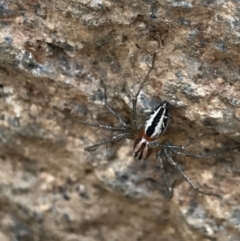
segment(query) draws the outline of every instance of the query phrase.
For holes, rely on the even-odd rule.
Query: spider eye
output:
[[[145,125],[144,131],[145,135],[152,139],[154,139],[158,137],[160,135],[164,133],[167,128],[168,124],[169,114],[169,103],[166,101],[165,101],[159,105],[151,114],[147,119]]]

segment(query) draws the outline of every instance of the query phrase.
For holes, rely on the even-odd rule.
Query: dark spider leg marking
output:
[[[164,148],[164,153],[168,161],[171,165],[172,166],[180,173],[193,189],[197,192],[205,195],[209,195],[218,197],[222,197],[218,194],[216,194],[212,192],[207,192],[203,191],[196,186],[192,182],[177,164],[172,158],[169,154],[166,148]]]

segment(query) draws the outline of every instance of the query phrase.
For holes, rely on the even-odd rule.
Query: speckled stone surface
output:
[[[2,0],[0,4],[0,203],[0,241],[7,241],[96,241],[122,241],[240,241],[240,194],[239,190],[240,112],[240,4],[237,0],[227,1],[151,1],[59,0],[48,1],[44,0]],[[206,134],[186,150],[198,154],[211,154],[213,158],[199,158],[174,156],[191,180],[204,190],[218,193],[221,197],[198,195],[178,174],[168,167],[167,174],[170,183],[177,180],[173,198],[169,200],[160,172],[153,172],[157,159],[153,154],[146,163],[139,163],[132,158],[133,139],[125,139],[114,145],[102,146],[92,153],[86,153],[83,149],[110,137],[112,133],[82,125],[76,120],[95,121],[114,126],[117,120],[103,107],[103,91],[101,80],[106,85],[108,102],[126,122],[131,118],[131,100],[148,72],[154,52],[156,56],[155,65],[146,84],[138,96],[138,122],[143,125],[146,112],[152,109],[162,100],[168,100],[171,105],[171,120],[167,131],[164,135],[164,141],[170,141],[176,145],[183,145],[199,134]],[[156,186],[147,178],[152,175],[158,181]]]

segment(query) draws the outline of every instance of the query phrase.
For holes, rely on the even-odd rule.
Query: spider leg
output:
[[[161,155],[162,151],[160,151],[157,153],[157,157],[159,162],[159,166],[162,172],[162,176],[163,174],[165,184],[170,195],[170,198],[174,197],[173,196],[173,189],[171,188],[170,187],[168,183],[168,182],[164,168],[163,163],[163,161],[160,155]]]
[[[127,125],[122,119],[110,106],[107,100],[107,92],[106,87],[102,80],[101,81],[101,85],[103,86],[104,92],[104,104],[107,109],[114,115],[123,126],[127,126]]]
[[[183,147],[181,146],[175,146],[170,144],[164,145],[158,143],[158,139],[157,141],[153,141],[148,143],[148,147],[151,148],[157,147],[164,148],[179,149],[183,149]]]
[[[171,143],[166,145],[159,144],[158,141],[158,140],[150,142],[148,145],[148,147],[158,147],[172,149],[179,149],[184,150],[184,149],[192,144],[202,137],[204,135],[199,135],[197,136],[191,140],[191,141],[184,145],[172,145]]]
[[[186,144],[181,146],[183,150],[185,147],[186,147],[191,145],[197,141],[202,137],[204,136],[202,135],[198,135]]]
[[[164,153],[169,163],[180,173],[193,189],[197,192],[205,195],[209,195],[219,197],[221,196],[218,194],[216,194],[212,192],[207,192],[203,191],[200,189],[194,184],[192,182],[184,172],[177,164],[172,158],[169,154],[166,148],[164,148]]]
[[[189,142],[187,144],[180,146],[174,146],[172,145],[168,147],[171,151],[178,155],[194,157],[201,158],[209,158],[218,156],[216,154],[206,155],[197,154],[191,153],[185,153],[177,150],[179,149],[183,150],[187,147],[191,145],[201,138],[204,135],[198,135]]]
[[[106,143],[106,149],[107,157],[110,158],[111,158],[112,154],[111,155],[111,151],[115,144],[118,144],[116,143],[122,139],[119,139],[119,140],[108,143]],[[109,138],[107,139],[114,137],[109,135],[108,135],[104,133],[101,134],[106,138]]]
[[[141,83],[137,92],[134,96],[133,94],[132,105],[132,123],[134,128],[136,128],[137,124],[137,113],[136,109],[137,103],[137,98],[148,79],[150,74],[154,67],[155,63],[156,55],[158,53],[154,53],[152,59],[151,67],[149,69],[147,74]]]
[[[85,148],[84,149],[84,150],[90,152],[94,151],[99,147],[105,144],[115,142],[123,138],[131,137],[133,135],[129,133],[120,133],[122,134],[118,134],[112,137],[102,141],[96,144],[89,146]]]
[[[99,128],[108,130],[120,132],[125,131],[127,130],[125,129],[126,128],[116,127],[105,125],[100,124],[96,122],[97,123],[91,123],[80,120],[74,120],[75,122],[86,125],[94,127],[98,127]]]
[[[178,155],[187,156],[199,158],[210,158],[218,156],[216,155],[218,154],[205,155],[190,153],[185,153],[178,151],[177,151],[173,149],[171,151],[176,154]]]
[[[78,123],[89,126],[96,127],[102,129],[113,131],[120,132],[126,131],[126,128],[122,127],[116,127],[105,125],[103,125],[97,122],[89,122],[81,120],[78,119],[73,117],[66,113],[65,113],[61,110],[56,107],[54,107],[58,112],[62,113],[65,117],[66,118],[71,120],[77,123]]]

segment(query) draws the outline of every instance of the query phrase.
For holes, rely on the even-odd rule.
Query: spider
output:
[[[195,185],[179,166],[172,156],[175,154],[183,156],[206,157],[206,156],[185,153],[181,151],[191,145],[201,137],[199,136],[195,138],[185,145],[178,146],[168,143],[165,145],[160,142],[159,137],[162,136],[168,127],[170,116],[169,112],[170,106],[169,101],[164,101],[159,104],[147,118],[144,124],[139,124],[137,118],[137,100],[140,92],[148,80],[151,72],[154,68],[156,56],[155,52],[152,57],[152,63],[145,77],[141,83],[135,95],[131,93],[132,99],[132,104],[131,119],[129,123],[126,123],[123,119],[109,104],[107,98],[107,89],[102,80],[101,83],[104,91],[103,98],[104,107],[118,120],[118,126],[106,125],[96,122],[89,123],[89,122],[81,120],[77,120],[78,123],[96,128],[110,131],[114,133],[112,136],[93,145],[84,148],[85,151],[90,152],[97,150],[100,146],[111,143],[116,143],[125,138],[131,139],[135,139],[133,147],[133,156],[140,161],[145,161],[155,150],[156,154],[156,158],[158,162],[158,166],[161,170],[164,181],[171,198],[173,195],[173,188],[169,186],[163,162],[164,158],[176,171],[180,173],[183,177],[196,192],[206,195],[220,196],[218,194],[203,191]]]

